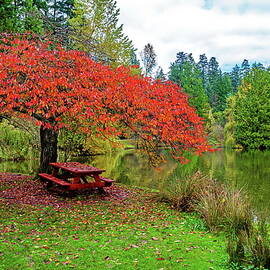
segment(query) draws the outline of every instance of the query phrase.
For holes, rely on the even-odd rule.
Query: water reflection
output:
[[[152,189],[162,189],[164,182],[167,178],[177,167],[177,163],[171,159],[167,158],[165,162],[161,164],[158,168],[153,168],[149,163],[147,157],[140,152],[132,150],[128,150],[115,153],[111,153],[110,155],[100,156],[93,157],[87,160],[82,160],[96,167],[103,168],[106,170],[105,175],[122,183],[138,186],[144,186],[148,187]]]
[[[37,172],[39,164],[39,159],[37,158],[34,159],[22,161],[8,161],[0,162],[0,172],[4,172],[17,173],[31,175],[35,175]]]
[[[152,168],[149,164],[147,158],[141,154],[135,151],[123,151],[119,153],[115,153],[105,156],[100,156],[88,159],[88,163],[98,167],[106,169],[107,176],[117,180],[118,181],[127,184],[139,186],[146,186],[150,188],[162,190],[169,184],[169,181],[176,178],[169,177],[176,174],[180,180],[191,175],[199,170],[217,180],[229,183],[234,186],[240,188],[244,188],[250,194],[254,204],[259,208],[270,209],[270,165],[270,152],[263,152],[259,151],[249,152],[242,152],[230,150],[223,150],[205,154],[201,157],[197,156],[190,158],[190,163],[183,165],[173,160],[168,153],[165,153],[166,159],[166,163],[161,164],[158,168]]]
[[[146,186],[152,189],[157,189],[161,190],[165,188],[173,178],[171,176],[177,174],[179,180],[190,175],[199,170],[220,181],[228,182],[237,187],[244,187],[252,196],[253,201],[258,207],[270,209],[270,168],[269,164],[270,156],[270,152],[254,152],[220,151],[206,154],[201,157],[192,157],[189,164],[182,165],[172,159],[168,153],[164,152],[167,161],[156,168],[151,167],[146,156],[137,151],[131,150],[126,150],[93,157],[74,158],[69,161],[77,161],[84,162],[96,167],[102,168],[106,170],[106,176],[126,184],[140,186]],[[35,174],[38,168],[38,159],[20,162],[0,162],[0,172],[12,172],[28,174]]]
[[[240,152],[227,150],[211,154],[207,154],[201,159],[199,161],[198,167],[204,172],[209,174],[213,178],[223,181],[228,182],[237,187],[243,188],[250,193],[253,201],[258,207],[270,210],[270,198],[269,194],[270,190],[270,152],[268,151],[263,152],[259,151],[249,152]]]

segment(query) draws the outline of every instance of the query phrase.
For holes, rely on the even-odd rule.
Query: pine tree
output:
[[[264,71],[265,68],[262,63],[258,62],[254,62],[252,65],[252,69],[256,69],[254,68],[259,69],[263,69]]]
[[[199,56],[199,60],[198,65],[197,63],[199,69],[201,73],[201,77],[203,81],[203,85],[204,89],[206,89],[208,77],[208,60],[205,54],[203,54]]]
[[[230,74],[226,73],[222,73],[220,69],[219,74],[219,78],[216,92],[217,98],[217,103],[215,106],[216,111],[222,111],[222,113],[225,109],[227,104],[227,100],[229,96],[233,93],[233,89],[232,82],[230,76]]]
[[[80,50],[87,51],[95,60],[115,66],[123,64],[128,65],[130,64],[132,52],[134,49],[131,41],[123,32],[123,25],[118,25],[118,19],[120,12],[115,0],[75,0],[73,16],[69,21],[71,28],[73,30],[69,37],[73,40],[74,47]]]
[[[173,81],[183,88],[184,92],[186,92],[189,96],[189,104],[197,109],[198,114],[208,120],[208,113],[210,109],[209,103],[203,87],[203,82],[200,76],[200,71],[195,63],[190,56],[184,58],[187,60],[179,61],[179,56],[183,56],[185,54],[177,54],[177,58],[175,62],[171,64],[169,74],[169,80]]]
[[[132,65],[140,66],[140,62],[138,58],[137,57],[135,49],[133,51],[132,49],[130,63]]]
[[[193,57],[192,53],[189,53],[187,56],[187,60],[191,65],[195,65],[195,61]]]
[[[193,64],[195,63],[194,59],[192,55],[192,53],[186,54],[188,53],[182,52],[180,52],[176,54],[176,59],[175,63],[179,65],[181,65],[186,62],[191,62],[189,63]]]
[[[247,75],[250,71],[250,67],[249,63],[247,59],[244,59],[241,65],[241,79],[242,79],[247,76]]]
[[[180,65],[182,65],[186,60],[187,62],[187,54],[183,52],[178,52],[176,55],[176,59],[175,64]]]
[[[215,57],[211,57],[209,61],[208,68],[208,72],[207,77],[208,79],[206,87],[206,93],[208,97],[211,107],[213,108],[216,101],[216,96],[215,91],[216,93],[216,87],[219,77],[220,72],[219,71],[219,65]]]
[[[209,61],[208,68],[208,75],[213,77],[217,75],[216,74],[220,73],[219,72],[219,64],[216,59],[215,57],[211,57]]]
[[[165,81],[166,79],[166,75],[163,70],[162,67],[159,66],[156,73],[155,78],[156,79],[160,79],[158,80]]]
[[[29,0],[19,0],[15,1],[9,0],[2,0],[0,3],[0,32],[17,32],[21,33],[27,31],[35,32],[38,33],[42,33],[43,29],[43,23],[40,12],[39,13],[39,8],[46,5],[45,1],[41,0],[37,1]]]
[[[227,98],[233,91],[230,75],[226,73],[223,74],[215,57],[211,57],[208,67],[208,83],[206,88],[208,99],[209,97],[209,102],[214,112],[223,111],[226,107],[226,100]]]
[[[226,123],[224,127],[224,142],[226,147],[232,148],[236,147],[235,130],[235,121],[234,110],[236,99],[237,94],[231,96],[227,99],[227,103],[226,108],[224,112],[225,119]]]
[[[240,67],[236,64],[233,68],[231,73],[230,74],[233,90],[234,94],[235,93],[238,91],[239,84],[240,86],[241,78],[241,74]]]
[[[72,17],[74,5],[74,0],[47,0],[47,7],[45,11],[46,16],[50,19],[51,23],[56,27],[67,25],[68,19]]]

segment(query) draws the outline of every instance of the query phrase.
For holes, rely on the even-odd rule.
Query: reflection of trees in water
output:
[[[106,176],[113,178],[122,183],[138,186],[145,186],[150,188],[162,190],[177,180],[181,180],[196,172],[198,169],[198,160],[200,159],[198,156],[190,157],[190,163],[183,165],[176,161],[166,152],[163,153],[165,157],[165,162],[161,163],[158,167],[152,167],[149,163],[149,161],[146,155],[139,151],[133,150],[124,151],[120,151],[104,156],[97,156],[90,161],[88,163],[94,166],[106,169]]]
[[[269,196],[270,188],[270,152],[253,151],[255,152],[250,152],[236,153],[235,155],[236,171],[237,175],[236,181],[238,186],[246,186],[247,190],[252,194],[252,198],[257,206],[262,207],[266,209],[270,209],[270,200]]]
[[[210,176],[218,180],[227,182],[238,188],[242,188],[248,191],[252,200],[257,207],[266,209],[270,209],[270,199],[269,195],[270,189],[270,152],[252,151],[254,152],[242,152],[230,150],[221,151],[209,154],[203,156],[199,163],[201,170],[207,173],[208,172]]]
[[[34,175],[37,173],[39,165],[39,159],[32,159],[30,160],[20,161],[14,162],[16,161],[10,161],[0,162],[0,172],[19,173],[21,174]]]
[[[139,151],[131,150],[124,150],[122,151],[114,152],[109,155],[101,156],[96,156],[90,163],[94,166],[106,169],[106,176],[113,178],[122,183],[135,185],[136,186],[145,186],[157,189],[161,188],[164,184],[164,179],[166,179],[168,174],[176,167],[176,162],[172,160],[168,160],[156,168],[152,167],[149,163],[148,158],[146,155]]]
[[[113,170],[114,176],[120,172],[122,174],[117,175],[117,179],[121,182],[138,186],[146,186],[150,188],[157,188],[157,189],[161,187],[164,180],[169,172],[171,167],[172,167],[170,162],[162,163],[159,167],[155,168],[150,165],[147,157],[141,153],[133,151],[133,152],[126,155],[123,155],[119,163],[118,162],[118,167]]]
[[[75,158],[69,161],[76,161],[85,162],[93,166],[105,169],[104,176],[110,177],[122,183],[139,186],[146,186],[150,188],[162,190],[168,186],[172,186],[177,181],[185,178],[199,170],[213,178],[218,180],[227,182],[239,188],[245,188],[250,194],[256,206],[270,209],[270,152],[262,152],[258,151],[250,152],[239,152],[231,150],[218,151],[213,153],[206,154],[201,157],[195,156],[191,158],[189,163],[185,165],[179,163],[172,159],[168,153],[163,152],[167,161],[154,168],[149,164],[147,156],[138,151],[132,150],[122,150],[104,155],[86,158]],[[0,162],[0,172],[8,172],[28,174],[33,174],[38,170],[39,159],[20,162]]]

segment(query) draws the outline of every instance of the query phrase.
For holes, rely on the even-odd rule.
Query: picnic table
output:
[[[105,170],[90,166],[77,162],[65,162],[61,163],[49,163],[53,168],[52,174],[40,173],[39,175],[41,179],[47,181],[49,187],[54,183],[63,187],[69,190],[77,190],[93,188],[98,188],[103,191],[103,187],[111,186],[114,180],[103,177],[101,175]],[[89,182],[87,178],[89,175],[93,181]]]

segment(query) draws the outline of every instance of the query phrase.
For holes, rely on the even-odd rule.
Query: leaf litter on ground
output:
[[[92,191],[83,192],[71,198],[62,196],[56,192],[48,191],[43,183],[28,176],[5,174],[0,174],[0,186],[6,186],[0,193],[0,206],[1,216],[0,235],[1,269],[38,269],[42,265],[46,265],[42,269],[50,268],[61,269],[70,267],[80,269],[131,269],[178,269],[188,264],[190,269],[207,269],[211,267],[224,270],[227,258],[223,237],[209,234],[198,217],[177,212],[164,203],[156,202],[149,190],[116,184],[112,187],[106,189],[107,195],[103,197]],[[19,261],[18,268],[13,262]]]

